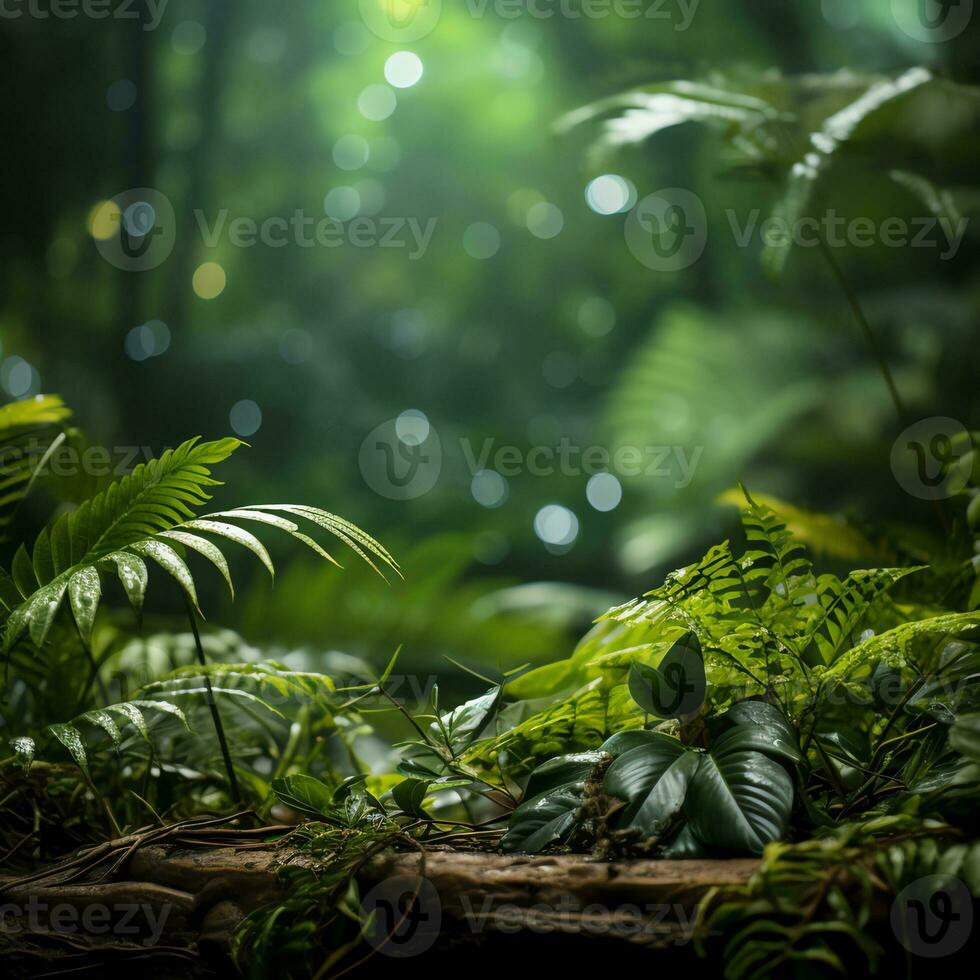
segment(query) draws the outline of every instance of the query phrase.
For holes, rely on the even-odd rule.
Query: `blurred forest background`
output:
[[[784,73],[896,73],[917,63],[963,82],[980,82],[977,17],[947,44],[924,43],[902,28],[888,0],[735,0],[650,4],[651,18],[535,16],[519,5],[446,0],[434,30],[408,44],[377,37],[356,1],[171,0],[155,13],[137,0],[142,20],[11,16],[0,17],[0,82],[6,121],[0,187],[0,382],[5,400],[57,392],[94,445],[162,450],[192,435],[240,435],[254,448],[235,457],[220,504],[287,499],[323,506],[355,521],[387,544],[403,564],[407,582],[388,586],[355,568],[343,575],[296,558],[271,593],[261,581],[223,610],[217,582],[204,607],[252,642],[345,651],[383,662],[400,642],[412,664],[444,669],[442,654],[498,669],[565,656],[583,625],[617,599],[640,593],[732,529],[735,514],[717,501],[736,481],[810,509],[848,513],[863,521],[929,524],[932,511],[898,486],[888,462],[900,424],[844,296],[815,250],[797,249],[778,283],[759,264],[759,236],[742,246],[732,230],[780,196],[780,183],[732,178],[723,142],[678,125],[652,143],[602,160],[590,151],[595,129],[555,130],[563,115],[598,98],[658,80]],[[841,248],[835,255],[874,324],[913,418],[948,415],[968,425],[977,418],[978,244],[973,223],[953,256],[930,247]],[[405,247],[234,244],[226,227],[212,247],[198,220],[291,218],[297,210],[313,218],[412,220],[435,230],[420,256],[402,224]],[[650,270],[630,253],[623,226],[635,200],[664,187],[691,189],[704,204],[709,227],[703,256],[675,273]],[[668,471],[591,482],[588,473],[475,473],[471,461],[488,442],[526,454],[535,447],[669,447]],[[377,427],[397,418],[439,434],[443,467],[431,491],[393,500],[372,488],[359,462],[362,444]],[[106,202],[130,188],[154,188],[174,206],[174,249],[154,269],[122,270],[104,257]],[[922,216],[923,202],[885,174],[893,164],[888,138],[832,176],[830,206],[846,217]],[[975,184],[975,144],[961,141],[958,153],[937,142],[918,150],[924,171],[943,188]],[[915,125],[940,132],[943,105]],[[40,500],[21,519],[44,519]]]

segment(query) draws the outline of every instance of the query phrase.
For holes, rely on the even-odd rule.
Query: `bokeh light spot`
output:
[[[559,547],[567,547],[573,544],[579,534],[579,522],[577,516],[567,507],[557,504],[548,504],[539,510],[534,519],[534,531],[538,538],[545,544]]]
[[[397,88],[408,88],[417,84],[422,77],[424,69],[421,59],[411,51],[401,51],[393,54],[385,62],[384,75],[389,84]]]
[[[509,487],[505,478],[495,471],[483,469],[474,474],[471,483],[471,492],[474,500],[482,506],[491,509],[501,506],[506,500],[509,494]]]
[[[590,478],[586,487],[586,497],[590,505],[599,512],[607,512],[616,508],[622,500],[623,492],[621,484],[617,477],[609,473],[597,473]]]
[[[361,208],[361,201],[360,196],[356,189],[350,186],[341,186],[332,189],[325,197],[324,206],[325,213],[330,217],[338,221],[345,222],[356,216]]]
[[[586,334],[596,337],[607,335],[615,327],[616,319],[615,309],[609,301],[599,296],[592,296],[585,299],[578,308],[578,322],[580,327]]]
[[[495,226],[487,222],[476,222],[469,225],[463,234],[463,248],[472,257],[478,259],[489,259],[499,251],[501,243],[500,233]]]
[[[528,229],[535,236],[542,239],[552,239],[560,233],[564,225],[564,217],[561,210],[554,204],[547,202],[539,202],[531,207],[527,212],[526,221]]]
[[[370,149],[367,141],[364,137],[354,134],[348,134],[338,139],[333,148],[333,160],[338,167],[345,170],[357,170],[366,164],[370,154]]]
[[[398,439],[407,446],[420,446],[428,439],[431,427],[427,416],[419,410],[411,409],[403,412],[398,416],[395,422],[395,429]]]
[[[193,55],[200,51],[206,42],[207,34],[205,27],[201,23],[191,20],[186,20],[177,24],[173,31],[171,38],[172,47],[178,53],[184,55]]]
[[[360,94],[358,98],[358,109],[362,116],[371,121],[381,121],[391,117],[397,106],[397,96],[394,90],[388,85],[379,83],[367,86]]]
[[[246,438],[255,434],[261,427],[263,418],[261,409],[255,401],[246,399],[236,402],[232,407],[229,414],[229,421],[232,429],[240,438]]]
[[[477,535],[473,542],[473,554],[477,561],[485,565],[497,565],[506,558],[510,550],[510,544],[505,535],[496,531],[485,531]]]
[[[9,396],[16,399],[24,398],[37,393],[40,389],[40,379],[38,373],[26,360],[19,356],[13,356],[4,360],[0,366],[0,385]]]
[[[135,104],[138,94],[136,85],[130,79],[117,79],[107,88],[106,101],[110,110],[114,112],[121,112],[129,109]]]
[[[829,25],[838,29],[850,29],[857,25],[860,19],[860,9],[850,0],[822,0],[821,7],[822,15]]]
[[[280,356],[284,362],[293,365],[298,365],[310,359],[313,349],[313,340],[310,334],[305,330],[297,328],[290,328],[280,337],[279,348]]]
[[[93,238],[100,241],[108,240],[117,234],[122,215],[118,206],[114,201],[104,200],[96,204],[90,211],[87,222],[88,231]]]
[[[634,201],[636,194],[632,184],[623,177],[613,174],[606,174],[595,178],[587,185],[585,194],[588,205],[595,212],[604,215],[619,213],[629,209]]]
[[[202,299],[209,300],[216,298],[225,290],[227,279],[225,271],[219,263],[213,262],[205,262],[196,269],[193,275],[192,286],[196,295]]]
[[[171,339],[170,330],[164,322],[159,320],[153,320],[129,330],[124,342],[125,353],[133,360],[139,362],[164,353],[169,349]]]
[[[273,64],[281,60],[286,48],[286,37],[282,30],[264,26],[255,29],[250,35],[246,44],[247,53],[253,60],[267,64]]]

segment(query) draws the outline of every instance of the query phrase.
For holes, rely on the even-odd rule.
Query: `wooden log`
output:
[[[398,893],[423,888],[426,918],[438,924],[431,946],[486,944],[494,936],[511,937],[533,945],[540,934],[557,933],[572,938],[602,937],[623,948],[677,946],[689,940],[696,907],[709,888],[744,884],[759,865],[756,860],[696,861],[620,860],[597,861],[581,855],[517,856],[434,848],[424,852],[388,852],[368,862],[358,877],[367,908],[375,898],[397,902]],[[134,851],[108,881],[86,879],[84,874],[69,882],[42,879],[3,891],[3,901],[24,904],[33,896],[49,911],[65,904],[76,911],[75,921],[85,924],[95,908],[139,907],[155,929],[152,947],[146,946],[144,928],[137,943],[120,942],[112,933],[91,936],[81,927],[71,932],[72,957],[87,949],[93,958],[137,956],[142,962],[158,953],[165,958],[183,953],[189,960],[200,956],[211,965],[226,963],[232,935],[244,916],[284,895],[278,871],[284,864],[310,864],[309,855],[291,848],[265,845],[205,847],[166,843],[149,845]],[[49,914],[25,940],[43,948],[45,966],[57,957],[51,941],[64,939]]]
[[[386,854],[374,860],[361,874],[363,890],[383,888],[386,881],[400,880],[407,888],[414,879],[423,878],[434,887],[425,889],[420,900],[426,914],[438,912],[443,930],[461,937],[498,931],[509,935],[517,932],[595,935],[646,945],[667,945],[689,940],[698,903],[712,887],[744,885],[760,864],[755,859],[674,861],[644,860],[595,861],[580,855],[528,856],[432,851],[423,854]],[[439,905],[437,910],[424,908],[426,902]]]

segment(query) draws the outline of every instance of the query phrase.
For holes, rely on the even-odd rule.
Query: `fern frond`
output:
[[[179,668],[171,673],[170,677],[146,685],[143,689],[146,693],[166,693],[174,695],[188,693],[188,683],[206,677],[219,684],[225,692],[242,689],[232,685],[255,686],[259,691],[267,690],[284,700],[316,702],[320,706],[330,708],[338,687],[329,675],[317,672],[293,670],[274,660],[254,663],[213,663],[202,666],[195,664]],[[271,707],[268,696],[262,699],[263,706]]]
[[[0,406],[0,541],[6,540],[6,533],[17,507],[27,495],[49,456],[63,440],[62,424],[71,416],[71,412],[58,396],[39,396],[35,398]]]
[[[754,582],[761,579],[769,593],[788,604],[795,605],[801,601],[801,593],[812,581],[812,566],[804,548],[789,532],[785,523],[772,509],[755,501],[746,489],[741,487],[748,505],[742,513],[742,524],[749,546],[741,560],[746,580]]]
[[[202,555],[217,568],[234,594],[227,560],[212,538],[226,539],[249,549],[273,575],[273,560],[260,540],[236,522],[257,523],[284,531],[336,565],[336,560],[284,513],[330,532],[380,573],[379,563],[399,573],[396,561],[382,545],[351,523],[317,507],[287,504],[255,505],[198,516],[196,512],[210,497],[207,489],[220,484],[211,477],[211,466],[224,460],[242,444],[236,438],[201,444],[195,438],[140,467],[74,511],[61,517],[40,534],[30,556],[24,547],[16,555],[9,576],[0,577],[0,600],[8,613],[4,641],[6,652],[27,632],[37,647],[42,646],[67,594],[83,641],[88,642],[101,597],[101,572],[115,572],[137,614],[141,611],[149,578],[147,559],[169,573],[197,609],[198,601],[194,576],[178,548]]]
[[[902,624],[868,639],[838,657],[826,673],[826,677],[846,679],[857,672],[880,663],[900,669],[909,667],[920,670],[925,665],[922,661],[942,640],[967,638],[980,628],[980,610],[966,613],[948,613]]]
[[[151,709],[176,718],[190,731],[185,714],[179,707],[170,702],[161,700],[134,700],[87,711],[70,722],[49,725],[46,731],[65,747],[75,762],[85,773],[89,774],[89,765],[84,724],[98,729],[105,733],[117,748],[122,742],[123,736],[120,724],[132,726],[147,743],[151,742],[150,730],[144,712]],[[28,768],[37,753],[34,739],[20,738],[11,741],[19,760]],[[115,716],[120,717],[118,724]]]
[[[828,557],[856,562],[860,559],[877,558],[887,561],[882,547],[872,542],[856,527],[839,516],[804,510],[774,496],[752,492],[753,500],[774,513],[794,539],[811,554],[817,557]],[[719,495],[717,503],[734,506],[744,513],[749,507],[742,487],[733,487]]]
[[[896,78],[880,81],[871,86],[854,101],[825,120],[819,131],[811,135],[806,145],[800,148],[801,158],[790,170],[785,192],[775,211],[775,218],[786,222],[785,227],[796,227],[806,211],[818,183],[829,168],[841,146],[851,140],[859,127],[890,103],[902,98],[935,78],[930,71],[922,67],[914,67]],[[785,264],[792,242],[775,244],[767,243],[763,253],[763,264],[772,272],[779,273]]]
[[[732,553],[729,542],[712,547],[700,561],[668,574],[662,586],[647,593],[643,597],[613,608],[601,618],[631,624],[646,623],[651,625],[673,621],[695,626],[712,618],[723,620],[732,616],[744,601],[746,594],[738,563]]]
[[[853,634],[878,597],[898,581],[908,575],[921,570],[922,566],[910,568],[874,569],[854,571],[842,582],[832,575],[821,576],[817,582],[817,601],[822,611],[808,629],[800,646],[805,652],[812,645],[818,653],[821,663],[831,666],[841,653],[851,647]]]
[[[660,132],[683,123],[695,122],[730,132],[737,130],[744,140],[780,119],[780,113],[762,98],[719,86],[690,81],[670,81],[606,98],[567,114],[558,124],[558,132],[564,132],[600,117],[606,117],[597,151],[602,152],[640,143]]]

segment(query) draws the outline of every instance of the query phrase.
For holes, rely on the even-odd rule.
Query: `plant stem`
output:
[[[103,705],[111,703],[110,697],[99,672],[99,666],[88,646],[83,644],[84,652],[90,668],[89,673],[81,697],[77,713],[84,709],[93,687],[97,685]]]
[[[864,335],[867,344],[876,360],[889,392],[901,426],[907,426],[909,421],[908,415],[885,355],[856,295],[836,258],[823,238],[818,236],[820,249],[831,271],[839,285]],[[933,505],[940,523],[944,531],[948,532],[950,528],[942,502],[939,498],[933,498]]]
[[[839,263],[824,239],[820,236],[819,243],[821,252],[844,295],[861,329],[870,350],[877,362],[889,392],[900,422],[906,425],[907,413],[889,365],[876,335],[861,306],[857,296],[847,279]]]
[[[219,711],[213,692],[210,677],[204,672],[205,698],[210,710],[216,734],[219,744],[228,778],[229,790],[233,801],[238,805],[242,805],[242,800],[234,768]],[[198,628],[195,610],[185,592],[184,599],[195,643],[198,661],[202,667],[207,668],[207,663]]]

